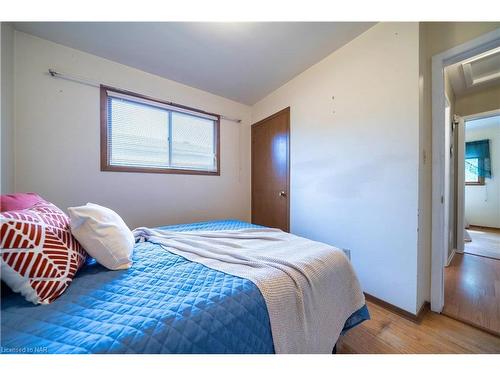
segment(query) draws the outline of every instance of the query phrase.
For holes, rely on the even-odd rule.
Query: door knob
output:
[[[287,195],[285,191],[280,191],[279,194],[280,197],[287,197]]]

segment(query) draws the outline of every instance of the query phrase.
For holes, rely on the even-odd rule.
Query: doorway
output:
[[[500,75],[493,74],[475,75],[478,71],[485,68],[489,69],[490,64],[481,64],[477,65],[473,63],[482,54],[491,55],[491,51],[500,49],[500,30],[498,29],[470,41],[438,54],[432,57],[432,200],[432,229],[431,252],[431,310],[442,313],[445,301],[445,267],[447,259],[445,257],[448,242],[449,228],[445,228],[445,214],[449,209],[450,200],[445,198],[445,181],[447,177],[445,173],[446,157],[450,151],[445,146],[446,142],[445,111],[445,68],[460,62],[468,62],[467,68],[469,74],[468,79],[469,84],[481,83],[491,78],[500,77]],[[458,248],[464,233],[463,226],[457,225],[455,240]]]
[[[445,242],[444,295],[444,305],[442,310],[444,314],[500,336],[500,291],[498,287],[500,280],[500,110],[500,48],[494,48],[447,66],[444,71],[446,103],[445,112],[445,200]],[[474,71],[467,73],[468,66],[472,61]],[[472,79],[467,80],[467,74],[472,74]],[[480,112],[485,108],[489,108],[488,112]]]
[[[464,207],[465,239],[464,252],[468,254],[500,259],[500,129],[500,110],[481,114],[473,115],[465,119],[465,176]]]
[[[252,125],[251,134],[251,199],[252,223],[280,229],[288,232],[290,228],[289,219],[290,196],[289,192],[290,176],[289,168],[290,144],[290,108],[288,107]]]

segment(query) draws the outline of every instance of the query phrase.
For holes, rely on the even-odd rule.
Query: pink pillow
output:
[[[19,210],[27,209],[40,202],[45,202],[45,200],[36,193],[17,193],[13,194],[0,195],[0,212]]]

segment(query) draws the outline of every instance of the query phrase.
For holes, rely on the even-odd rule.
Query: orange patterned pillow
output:
[[[15,292],[21,293],[29,301],[35,304],[47,304],[52,302],[67,289],[77,271],[85,262],[87,254],[70,232],[68,216],[53,204],[46,202],[40,202],[27,209],[0,213],[1,279]]]

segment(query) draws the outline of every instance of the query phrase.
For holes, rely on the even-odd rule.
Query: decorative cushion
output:
[[[72,233],[75,237],[88,251],[89,255],[96,259],[97,262],[111,270],[128,269],[132,264],[132,254],[135,242],[133,234],[118,214],[111,209],[92,203],[88,203],[85,206],[73,207],[68,208],[70,219],[70,225]]]
[[[45,202],[45,200],[36,193],[16,193],[12,194],[0,195],[0,212],[19,210],[21,210],[32,207],[35,204],[39,202]]]
[[[47,304],[52,302],[67,289],[77,271],[85,263],[86,252],[71,234],[69,226],[69,218],[61,210],[51,203],[43,201],[36,204],[28,209],[5,212],[0,213],[1,279],[15,292],[20,293],[29,301],[35,304]]]

